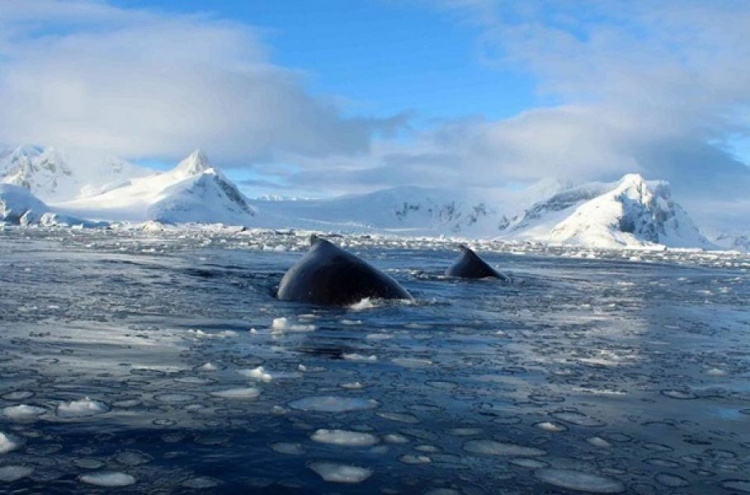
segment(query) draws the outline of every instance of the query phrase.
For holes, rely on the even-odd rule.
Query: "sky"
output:
[[[613,180],[629,171],[670,181],[676,194],[705,216],[746,203],[750,184],[748,124],[750,96],[750,2],[734,0],[528,0],[520,3],[497,0],[256,0],[252,2],[152,0],[4,0],[0,10],[0,143],[88,148],[156,167],[168,167],[199,147],[250,195],[326,196],[406,185],[500,189],[516,189],[550,177],[567,182]]]

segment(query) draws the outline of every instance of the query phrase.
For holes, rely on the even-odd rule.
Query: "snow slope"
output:
[[[253,225],[255,212],[242,193],[220,172],[212,167],[204,153],[197,149],[173,169],[167,172],[131,179],[118,186],[106,189],[100,194],[51,205],[57,210],[66,214],[95,219],[140,222],[152,220],[167,223],[223,223],[229,225]]]
[[[155,173],[151,170],[137,166],[115,157],[101,157],[93,156],[81,150],[63,152],[54,148],[45,148],[33,146],[22,146],[12,150],[0,151],[0,182],[27,188],[36,196],[47,202],[60,202],[97,194],[109,188],[125,183],[132,178],[148,176]]]
[[[654,246],[658,244],[672,247],[715,248],[701,233],[684,210],[672,200],[670,186],[664,181],[645,181],[639,174],[627,174],[616,184],[591,184],[559,193],[548,200],[536,204],[507,228],[512,237],[555,243],[607,248]]]
[[[497,233],[502,219],[498,207],[486,199],[482,199],[467,191],[463,191],[405,186],[364,194],[343,196],[329,199],[309,200],[254,201],[253,205],[259,210],[262,225],[272,227],[309,228],[348,231],[381,231],[412,235],[434,235],[491,236]]]

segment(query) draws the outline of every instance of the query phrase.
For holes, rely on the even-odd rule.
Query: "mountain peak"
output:
[[[202,173],[211,168],[207,155],[201,149],[197,149],[184,159],[175,167],[174,171],[179,172],[187,176],[190,176]]]

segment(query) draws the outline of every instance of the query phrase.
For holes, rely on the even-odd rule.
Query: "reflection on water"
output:
[[[678,252],[624,254],[514,246],[514,253],[486,254],[487,261],[513,275],[514,283],[453,281],[440,275],[456,256],[447,242],[366,238],[336,238],[399,280],[418,299],[414,304],[368,301],[348,309],[330,309],[280,302],[271,296],[283,273],[305,250],[305,236],[270,232],[133,234],[120,232],[0,231],[0,491],[59,493],[117,486],[140,493],[526,493],[740,493],[750,491],[750,329],[748,259],[739,256]]]

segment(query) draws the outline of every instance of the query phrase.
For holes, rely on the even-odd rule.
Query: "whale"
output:
[[[465,245],[460,245],[461,254],[457,260],[446,270],[445,275],[455,277],[471,279],[492,278],[500,279],[504,281],[509,281],[508,277],[498,272],[482,259],[471,249]]]
[[[412,300],[414,298],[397,281],[353,254],[314,234],[311,238],[311,247],[305,255],[284,274],[277,292],[278,300],[298,302],[326,306],[348,306],[367,298]]]

